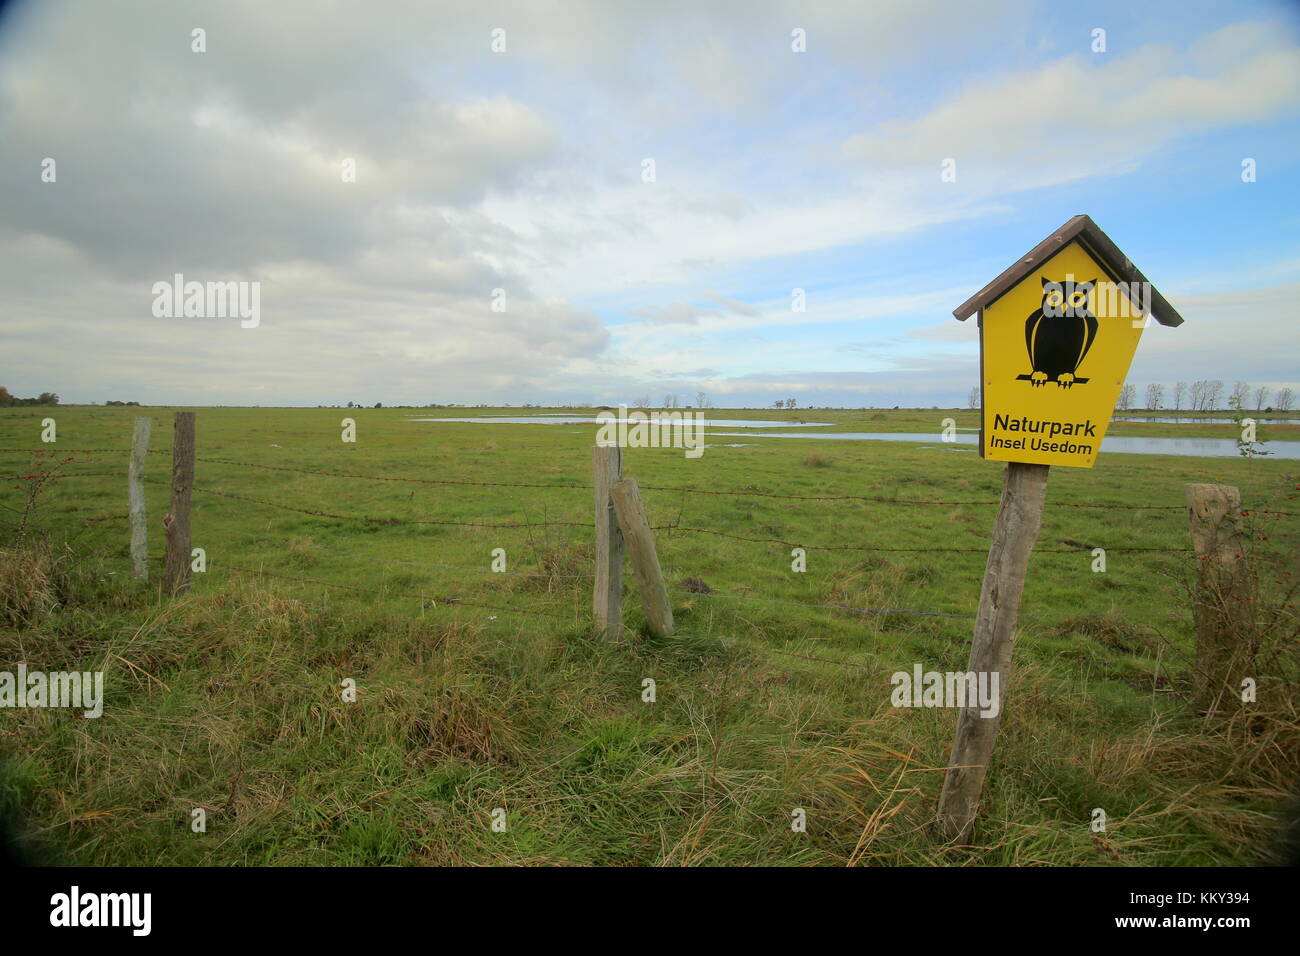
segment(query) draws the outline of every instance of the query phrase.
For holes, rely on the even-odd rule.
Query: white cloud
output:
[[[1186,321],[1174,329],[1153,324],[1144,331],[1129,379],[1140,382],[1215,379],[1297,384],[1295,315],[1300,284],[1292,283],[1249,290],[1187,295],[1174,290],[1164,290]]]
[[[1126,172],[1172,139],[1211,128],[1259,121],[1300,105],[1300,56],[1294,46],[1262,24],[1242,24],[1224,28],[1203,38],[1182,54],[1166,46],[1150,45],[1122,58],[1097,61],[1084,54],[1071,55],[1042,66],[971,83],[922,117],[891,120],[845,140],[845,158],[892,168],[923,166],[936,172],[942,159],[956,159],[958,180],[978,194],[1015,192],[1095,176]]]
[[[8,21],[0,65],[0,290],[6,353],[22,356],[14,374],[73,399],[183,399],[284,401],[583,398],[587,390],[627,394],[650,382],[737,395],[751,389],[874,391],[951,387],[963,327],[946,316],[969,292],[945,277],[907,293],[906,276],[843,288],[818,257],[1008,211],[1027,188],[1131,169],[1159,146],[1189,133],[1273,117],[1297,104],[1300,71],[1295,49],[1254,24],[1223,29],[1179,51],[1158,46],[1100,62],[1070,56],[1018,74],[981,73],[924,115],[873,123],[845,140],[843,130],[909,102],[894,73],[924,61],[972,65],[984,40],[1027,20],[1021,0],[993,9],[930,0],[792,8],[783,2],[482,4],[389,2],[348,17],[323,16],[315,2],[46,2]],[[264,324],[256,331],[151,318],[149,285],[173,275],[262,280]],[[778,275],[773,263],[809,276],[808,312],[792,313],[787,297],[764,300],[735,275]],[[610,329],[585,302],[636,302]],[[939,187],[938,158],[958,157],[960,189]],[[36,164],[46,154],[59,159],[59,183],[40,185]],[[188,33],[201,14],[210,52],[191,54]],[[491,27],[507,28],[510,53],[494,57],[487,44]],[[807,29],[809,53],[789,52],[791,27]],[[657,157],[658,182],[640,182],[640,159]],[[340,182],[339,162],[357,159],[357,183]],[[507,290],[507,312],[488,309],[492,289]],[[881,344],[856,353],[835,346],[874,337]],[[1212,309],[1274,309],[1242,299]],[[1198,331],[1186,341],[1231,346]],[[783,95],[788,113],[768,120]],[[1080,149],[1074,117],[1085,117]]]

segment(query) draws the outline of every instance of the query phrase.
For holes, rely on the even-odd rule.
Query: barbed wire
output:
[[[47,476],[52,480],[60,480],[64,478],[103,477],[115,477],[119,478],[126,477],[126,471],[116,472],[96,472],[92,473],[78,472],[52,472]],[[0,481],[16,481],[29,480],[37,476],[31,475],[9,475],[0,477]]]
[[[542,527],[591,527],[589,522],[561,521],[487,522],[340,514],[318,509],[305,508],[196,485],[193,491],[317,518],[385,525],[430,525],[500,530]],[[431,595],[385,585],[379,588],[331,582],[224,562],[220,565],[234,571],[303,584],[381,596],[418,597],[424,606],[468,606],[504,613],[534,615],[573,621],[572,615],[491,604],[456,595]],[[434,485],[590,491],[591,485],[416,478],[407,476],[357,474],[202,457],[197,462],[329,478]],[[752,489],[703,489],[675,486],[641,485],[645,491],[822,502],[852,501],[907,506],[933,505],[951,507],[997,505],[1000,499],[964,500],[922,499],[859,495],[810,495],[784,494]],[[653,531],[704,534],[739,541],[827,552],[910,553],[954,553],[987,554],[987,547],[899,547],[860,545],[813,545],[771,537],[756,537],[717,530],[670,524],[654,526]],[[713,599],[736,600],[803,608],[877,615],[901,615],[970,620],[978,616],[974,613],[908,608],[877,608],[788,600],[707,591],[671,589],[673,593]],[[590,579],[595,575],[507,571],[388,558],[391,563],[416,567],[558,579]],[[1087,502],[1053,502],[1052,507],[1103,508],[1110,510],[1184,511],[1183,505],[1102,504]],[[130,449],[59,449],[26,450],[26,454],[125,454]],[[767,647],[774,654],[862,669],[863,664],[795,653]],[[1189,554],[1192,548],[1148,547],[1107,547],[1106,551]],[[53,478],[78,477],[123,477],[123,472],[69,472],[60,470],[50,473]],[[1091,552],[1094,546],[1080,545],[1063,548],[1034,548],[1035,553],[1072,554]],[[1293,517],[1300,513],[1274,509],[1241,509],[1242,516],[1263,515]],[[85,517],[86,524],[128,519],[127,513]],[[27,480],[35,476],[12,475],[0,477],[4,481]],[[150,454],[158,456],[171,455],[171,450],[153,449]],[[146,483],[166,486],[169,482],[145,478]],[[328,552],[345,553],[322,545],[313,545]],[[1025,614],[1021,617],[1047,618],[1051,615]]]
[[[748,490],[716,490],[666,486],[640,485],[641,490],[650,490],[710,495],[749,496],[791,500],[820,501],[854,501],[906,505],[971,506],[992,506],[1001,503],[999,498],[971,500],[951,500],[900,498],[854,495],[794,495]],[[1142,505],[1058,502],[1052,502],[1053,506],[1059,504],[1065,507],[1119,509],[1162,510],[1184,511],[1184,506],[1172,505]]]
[[[454,565],[435,562],[413,561],[390,557],[383,558],[386,563],[423,568],[435,568],[465,572],[515,576],[558,579],[590,579],[595,577],[593,573],[569,574],[534,572],[506,569],[499,572],[489,568]],[[351,552],[325,546],[312,540],[309,547],[338,555],[347,555]],[[225,532],[251,538],[265,538],[265,532],[251,532],[227,528]],[[287,544],[292,539],[286,539]]]
[[[938,547],[919,547],[915,548],[855,545],[812,545],[775,538],[765,538],[746,536],[716,530],[670,525],[658,525],[650,529],[657,531],[678,531],[711,535],[755,543],[777,544],[785,547],[821,551],[843,551],[917,553],[975,553],[988,555],[988,547],[972,548]],[[1192,548],[1124,547],[1103,547],[1108,552],[1150,552],[1189,553]],[[1079,546],[1067,548],[1034,548],[1032,553],[1090,553],[1096,546]]]
[[[537,609],[502,606],[458,595],[436,594],[386,584],[378,588],[332,582],[222,561],[217,565],[244,574],[360,594],[421,600],[422,607],[472,607],[501,613],[537,616],[578,623],[578,616]],[[551,527],[592,527],[589,522],[560,521],[486,522],[348,515],[301,507],[196,485],[195,492],[322,519],[386,525],[430,525],[500,530]],[[578,491],[591,491],[592,485],[417,478],[408,476],[360,474],[248,462],[222,458],[197,457],[203,463],[327,478],[430,485]],[[814,495],[786,494],[754,489],[706,489],[646,484],[639,487],[652,492],[819,502],[862,502],[903,506],[985,507],[999,504],[999,498],[971,500],[924,499],[863,495]],[[732,540],[826,552],[987,554],[987,547],[898,547],[859,545],[811,545],[770,537],[757,537],[716,530],[671,524],[654,526],[655,531],[711,535]],[[875,608],[672,588],[674,594],[718,600],[734,600],[815,610],[848,612],[855,614],[914,616],[959,620],[975,619],[978,613],[916,608]],[[385,562],[413,567],[567,580],[590,579],[595,575],[500,570],[389,558]],[[1053,501],[1052,508],[1182,512],[1186,506]],[[759,643],[761,649],[776,655],[862,670],[868,664],[798,653]],[[36,454],[129,454],[130,448],[0,450]],[[1189,554],[1192,548],[1146,547],[1107,547],[1106,551]],[[1300,512],[1251,507],[1240,511],[1241,516],[1296,517]],[[54,478],[124,477],[124,472],[56,472]],[[1033,553],[1074,554],[1091,552],[1093,546],[1081,545],[1063,548],[1035,548]],[[128,514],[108,514],[83,518],[86,524],[129,519]],[[0,476],[0,481],[29,480],[31,475]],[[1056,615],[1021,613],[1021,618],[1048,619]],[[151,456],[170,456],[171,449],[150,449]],[[346,552],[313,543],[314,547],[337,555]],[[168,482],[145,478],[148,484],[167,486]],[[237,534],[258,537],[258,533],[227,529]],[[678,637],[691,636],[679,630]]]
[[[432,479],[403,476],[383,476],[333,472],[212,458],[196,457],[196,461],[258,469],[306,474],[319,477],[439,485],[530,488],[576,490],[590,490],[590,486],[572,484],[558,485],[543,483],[473,481],[464,479]]]
[[[541,527],[577,527],[590,530],[591,524],[585,522],[546,520],[500,523],[454,521],[445,519],[409,519],[405,518],[345,515],[314,509],[307,509],[195,485],[193,491],[330,520],[346,520],[385,525],[422,525],[510,529]],[[734,534],[729,532],[676,525],[658,525],[651,528],[656,531],[675,531],[713,535],[753,543],[764,543],[822,551],[851,551],[897,553],[976,553],[987,554],[987,548],[922,547],[918,548],[848,545],[817,545],[797,543],[774,538],[761,538]],[[1164,552],[1187,553],[1191,548],[1113,547],[1105,550],[1121,552]],[[1089,552],[1093,548],[1082,547],[1034,549],[1038,553],[1070,553]],[[166,484],[161,481],[146,479],[150,484]]]
[[[670,593],[686,595],[694,597],[730,599],[811,609],[825,609],[886,616],[891,615],[924,616],[955,619],[974,619],[979,615],[975,612],[955,612],[932,610],[858,607],[854,606],[795,601],[771,598],[763,598],[750,595],[726,594],[710,591],[670,588]],[[1035,619],[1041,623],[1060,622],[1072,619],[1080,614],[1039,613],[1022,611],[1018,613],[1018,619]],[[1126,614],[1124,619],[1147,622],[1165,620],[1160,617],[1142,617]],[[1108,612],[1095,612],[1083,611],[1082,616],[1104,617]]]
[[[782,650],[765,645],[761,645],[765,651],[783,656],[796,658],[858,669],[866,669],[867,665],[855,662],[796,653]]]
[[[822,609],[845,610],[863,613],[919,615],[954,618],[974,618],[974,614],[963,614],[935,611],[867,608],[756,598],[744,595],[726,595],[713,592],[708,593],[675,589],[669,589],[674,593],[705,597],[730,598],[780,604],[811,609]],[[592,574],[574,575],[552,575],[543,573],[502,571],[496,572],[489,569],[463,567],[433,563],[405,561],[400,559],[388,559],[388,562],[418,567],[446,568],[451,570],[498,574],[514,574],[528,577],[591,578]],[[376,593],[381,593],[374,589],[355,586],[337,585],[348,589]],[[346,552],[320,545],[312,545],[333,554],[346,554]],[[303,579],[310,582],[330,587],[329,583]],[[254,537],[254,532],[239,532]],[[226,564],[229,568],[237,566]]]
[[[241,501],[313,517],[394,526],[402,525],[468,527],[502,530],[541,527],[574,527],[588,529],[592,527],[588,522],[545,520],[518,522],[472,522],[443,519],[428,519],[345,515],[317,509],[301,508],[259,498],[194,485],[192,491],[232,500]],[[776,538],[747,536],[723,531],[670,524],[652,526],[651,530],[703,534],[752,543],[780,545],[784,547],[827,552],[852,551],[867,553],[962,553],[987,554],[987,547],[901,547],[858,545],[816,545]],[[1081,545],[1067,548],[1034,548],[1035,553],[1085,553],[1102,546],[1107,552],[1190,553],[1192,548]],[[164,485],[168,483],[155,479],[143,479],[147,484]]]
[[[734,595],[676,589],[668,589],[673,593],[712,598],[726,598],[778,604],[809,609],[827,609],[886,615],[892,614],[930,616],[961,619],[976,617],[974,613],[956,613],[943,611],[871,608],[760,598],[744,595]],[[419,562],[388,558],[386,563],[426,568],[434,568],[502,575],[511,574],[528,577],[572,579],[593,579],[593,574],[566,575],[562,574],[549,574],[544,572],[496,571],[489,569],[449,565],[430,562]],[[343,555],[349,552],[313,543],[312,547],[334,554]],[[250,537],[258,536],[256,532],[235,532]]]
[[[877,608],[779,599],[677,588],[669,588],[670,593],[699,597],[738,600],[816,610],[838,610],[864,614],[926,616],[954,619],[973,619],[978,615],[973,612],[894,608]],[[567,574],[484,568],[386,557],[383,563],[422,568],[429,568],[505,576],[569,580],[594,578],[593,574]],[[351,555],[348,551],[311,542],[310,547],[336,555]],[[264,537],[264,533],[228,529],[228,533],[251,538]],[[1052,614],[1020,613],[1021,618],[1043,618],[1064,619]]]
[[[747,595],[726,594],[710,591],[699,591],[680,589],[669,589],[670,593],[683,594],[697,597],[741,600],[813,609],[841,610],[867,614],[927,616],[958,619],[968,619],[976,617],[976,613],[960,613],[932,610],[872,608],[782,600],[784,599],[763,598]]]
[[[452,526],[497,529],[511,529],[553,526],[568,526],[588,529],[592,527],[590,523],[582,522],[542,520],[527,522],[497,523],[456,521],[441,519],[414,519],[357,515],[344,515],[316,509],[305,509],[252,497],[193,485],[193,491],[228,499],[246,502],[310,516],[335,520],[353,521],[384,525]],[[146,483],[165,486],[165,482],[146,479]]]
[[[579,617],[547,611],[504,607],[453,596],[444,596],[429,598],[426,594],[400,590],[402,596],[420,599],[422,606],[438,609],[441,601],[443,608],[465,606],[505,613],[534,615],[569,621],[575,624],[580,622]],[[387,597],[393,596],[394,590],[340,584],[237,565],[225,564],[230,569],[258,576],[335,589]],[[763,644],[757,644],[764,651],[783,656],[858,669],[866,669],[865,664],[786,651]],[[674,631],[674,638],[703,639],[699,636],[680,631]]]
[[[83,520],[87,523],[92,523],[116,520],[126,520],[130,518],[130,513],[122,513],[124,514],[105,515],[88,517]]]
[[[506,613],[542,616],[579,623],[579,617],[554,612],[504,607],[457,597],[439,597],[430,599],[426,594],[402,591],[403,596],[420,599],[422,606],[438,609],[438,602],[442,602],[443,608],[465,606]],[[259,569],[226,564],[228,568],[248,574],[335,589],[372,594],[385,597],[392,596],[392,592],[381,589],[339,584]],[[761,650],[779,655],[858,669],[866,669],[865,664],[786,651],[759,643]],[[676,630],[673,635],[678,638],[704,639],[698,636]]]
[[[996,506],[1000,499],[954,500],[918,499],[855,495],[795,495],[748,489],[702,489],[677,486],[646,485],[638,485],[642,490],[720,496],[759,497],[783,500],[822,501],[854,501],[908,505],[964,506]],[[492,487],[508,487],[575,490],[594,490],[590,484],[564,484],[472,481],[461,479],[432,479],[403,476],[386,476],[333,472],[213,458],[199,457],[198,461],[258,469],[291,472],[321,477],[443,485],[458,485]],[[1078,503],[1059,503],[1067,507],[1182,511],[1185,507],[1178,505],[1145,505]]]
[[[519,482],[492,482],[463,479],[435,479],[336,472],[208,457],[196,457],[196,461],[262,470],[296,473],[319,477],[403,483],[462,486],[530,488],[548,490],[593,490],[591,485],[574,483],[562,484]],[[749,489],[705,489],[647,484],[638,486],[643,490],[675,493],[807,501],[853,501],[901,505],[961,507],[966,506],[991,506],[999,504],[1000,498],[961,500],[901,498],[859,495],[796,495]],[[1185,505],[1166,505],[1052,501],[1050,506],[1084,509],[1164,511],[1173,512],[1186,511]],[[59,449],[60,453],[130,453],[128,449]],[[1267,514],[1295,517],[1300,513],[1271,509],[1243,509],[1243,514]],[[48,449],[13,449],[14,452],[29,453],[52,451]],[[171,455],[171,450],[149,449],[150,455]]]
[[[325,587],[386,597],[396,595],[418,599],[427,606],[437,608],[440,602],[443,606],[470,606],[507,613],[527,614],[571,620],[571,616],[543,610],[503,607],[480,602],[454,595],[431,595],[398,588],[374,588],[355,585],[347,585],[324,581],[223,562],[222,566],[245,573]]]
[[[5,452],[27,454],[51,454],[55,453],[68,454],[110,453],[117,453],[129,455],[132,449],[128,447],[118,448],[94,448],[90,449],[66,448],[56,446],[34,449],[17,448],[0,450]]]
[[[427,592],[386,586],[378,588],[342,584],[246,566],[223,563],[224,568],[258,576],[333,589],[373,595],[387,598],[395,596],[420,600],[422,606],[436,609],[462,606],[507,613],[540,616],[566,621],[575,625],[581,623],[581,616],[536,609],[527,609],[490,604],[455,595],[442,595],[430,596]],[[868,665],[856,662],[791,652],[760,643],[758,648],[779,655],[864,670]],[[777,602],[807,608],[835,608],[858,611],[868,611],[885,614],[934,614],[947,617],[975,618],[976,614],[940,614],[936,612],[855,608],[833,605],[806,604],[802,602]],[[703,639],[700,635],[694,635],[682,630],[675,630],[673,637]],[[698,596],[741,597],[756,600],[747,596],[723,595],[701,595],[696,592],[677,592],[694,594]]]

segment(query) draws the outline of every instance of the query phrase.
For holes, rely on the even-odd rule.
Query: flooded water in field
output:
[[[547,414],[528,416],[488,416],[466,417],[415,418],[411,421],[432,422],[568,425],[583,424],[596,424],[598,420],[594,414]],[[833,427],[831,423],[819,422],[797,422],[768,420],[712,419],[705,418],[702,425],[707,428],[719,427],[768,428]],[[673,414],[691,415],[691,410],[677,410]],[[686,419],[694,424],[695,418]],[[616,419],[621,422],[629,419]]]
[[[1200,457],[1240,457],[1235,440],[1206,438],[1170,438],[1122,436],[1107,436],[1103,440],[1101,451],[1107,453],[1155,454]],[[867,433],[863,432],[817,433],[789,433],[765,432],[756,437],[845,440],[871,440],[936,443],[935,433]],[[1270,453],[1265,457],[1291,460],[1300,459],[1300,441],[1270,441],[1256,447]],[[954,444],[974,446],[978,444],[978,436],[974,434],[957,434]],[[713,432],[714,437],[735,437],[726,432]]]
[[[705,419],[710,438],[785,438],[848,441],[890,441],[924,443],[951,450],[954,443],[941,443],[937,433],[872,432],[772,431],[768,429],[835,427],[829,423],[731,419]],[[1106,436],[1100,449],[1106,453],[1153,454],[1199,457],[1232,458],[1240,456],[1236,442],[1231,439],[1191,437],[1183,438],[1121,436]],[[413,418],[412,421],[500,424],[596,425],[595,415],[548,414],[531,416],[494,416],[427,418]],[[1270,453],[1265,457],[1300,461],[1300,441],[1270,441],[1256,447]],[[961,446],[977,446],[978,438],[976,428],[959,428],[954,444]],[[716,430],[723,428],[749,428],[763,431],[731,432]]]
[[[1144,422],[1166,424],[1232,424],[1236,421],[1230,418],[1190,417],[1120,416],[1112,416],[1112,422]],[[1242,417],[1254,417],[1260,425],[1275,424],[1300,424],[1300,419],[1292,418],[1274,418],[1266,416],[1259,417],[1262,413],[1245,411]]]

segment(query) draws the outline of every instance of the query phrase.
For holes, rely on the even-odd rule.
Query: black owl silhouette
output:
[[[1097,280],[1055,282],[1043,277],[1043,299],[1040,308],[1028,317],[1025,324],[1026,345],[1032,368],[1032,373],[1019,375],[1017,380],[1028,380],[1033,387],[1040,387],[1052,380],[1065,389],[1090,380],[1075,375],[1096,338],[1099,322],[1089,307],[1089,299]]]

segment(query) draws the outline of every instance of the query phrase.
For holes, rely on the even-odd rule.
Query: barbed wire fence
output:
[[[342,583],[291,573],[285,569],[221,558],[216,565],[237,573],[300,587],[308,586],[388,599],[397,597],[418,601],[422,611],[462,607],[562,621],[579,628],[591,622],[578,603],[571,612],[479,600],[483,595],[458,593],[440,588]],[[218,475],[224,487],[196,484],[191,489],[200,496],[257,507],[326,523],[347,523],[383,527],[441,528],[486,531],[548,531],[553,528],[594,530],[594,522],[543,518],[505,521],[461,520],[449,517],[361,514],[307,507],[233,490],[225,483],[232,475]],[[464,478],[432,478],[327,470],[195,455],[195,461],[222,469],[280,473],[343,482],[563,492],[590,495],[595,484],[577,483],[487,481]],[[913,546],[832,543],[750,534],[683,523],[681,510],[674,521],[650,526],[662,542],[674,542],[694,536],[710,536],[749,545],[831,553],[892,555],[988,554],[987,547]],[[942,499],[850,494],[791,494],[752,488],[699,488],[676,485],[645,484],[642,489],[663,494],[768,500],[831,507],[850,503],[888,506],[892,508],[993,508],[998,498]],[[976,618],[977,608],[881,607],[823,601],[804,601],[716,591],[694,576],[667,590],[689,601],[741,602],[820,613],[963,620]],[[14,474],[0,474],[5,485],[30,493],[32,485],[79,478],[124,478],[127,471],[67,470],[67,465],[96,463],[94,458],[78,460],[76,456],[114,455],[125,463],[130,447],[63,449],[10,449],[36,462],[35,470],[13,467]],[[534,579],[554,583],[592,581],[595,572],[563,573],[555,569],[507,570],[389,557],[389,564],[505,579]],[[1091,554],[1097,547],[1113,553],[1173,554],[1186,558],[1194,554],[1192,547],[1073,544],[1067,546],[1034,548],[1034,555]],[[1186,514],[1185,505],[1078,502],[1053,502],[1053,508]],[[796,653],[767,645],[767,649],[786,656],[857,668],[864,663]],[[1242,514],[1267,521],[1299,516],[1300,511],[1244,508]],[[86,527],[127,520],[129,513],[83,516]],[[1028,618],[1044,620],[1110,614],[1110,610],[1078,611],[1074,615],[1022,614]],[[376,557],[312,543],[312,549],[356,559]],[[227,532],[264,541],[268,534],[226,527]],[[149,449],[150,456],[171,457],[172,449]],[[168,486],[167,480],[142,478],[147,485]],[[150,555],[151,565],[158,568],[164,558]],[[286,547],[293,538],[278,542]]]

